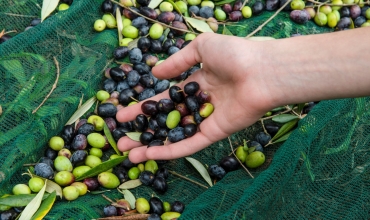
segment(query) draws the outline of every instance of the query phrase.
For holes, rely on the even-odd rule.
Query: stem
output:
[[[115,203],[115,202],[103,194],[102,193],[102,197],[111,203]]]
[[[23,164],[23,166],[34,166],[38,163],[30,163],[28,164]]]
[[[248,173],[250,177],[254,179],[254,177],[249,171],[243,164],[236,156],[234,152],[234,149],[233,149],[230,137],[228,137],[229,142],[231,150],[232,150],[232,153],[234,156],[238,161],[246,172]]]
[[[334,6],[348,6],[359,5],[359,3],[347,4],[333,4],[325,2],[320,2],[313,0],[306,0],[309,2],[313,2],[311,3],[318,4],[313,6],[314,7],[316,6],[318,7],[323,5]],[[366,5],[370,4],[370,2],[369,1],[365,2],[361,3],[361,4]],[[312,6],[306,6],[308,7],[312,7]]]
[[[119,5],[124,8],[130,11],[135,14],[140,16],[154,23],[157,23],[162,25],[163,26],[176,30],[195,34],[198,34],[192,31],[178,28],[177,28],[166,24],[150,18],[143,15],[135,11],[128,7],[121,4],[120,3],[113,0],[110,1],[112,2]]]
[[[244,0],[243,5],[242,3],[241,10],[246,4],[246,2],[247,4],[249,0]]]
[[[198,185],[204,188],[208,189],[208,187],[204,185],[189,178],[175,172],[176,171],[170,171],[169,169],[169,173],[173,174],[174,175],[184,179],[188,181]]]
[[[265,117],[258,120],[262,121],[265,120],[270,119],[276,116],[287,113],[291,111],[291,109],[288,109],[284,111],[274,115],[267,117]]]
[[[56,87],[59,77],[60,74],[59,63],[55,57],[53,57],[55,65],[56,65],[57,71],[57,76],[55,81],[50,91],[39,106],[35,109],[32,112],[32,114],[36,113],[38,109],[42,106],[49,97],[51,94],[56,88]]]
[[[262,24],[258,27],[251,33],[244,38],[248,38],[252,36],[262,29],[265,25],[269,22],[281,11],[286,7],[284,6],[286,6],[293,0],[288,0],[283,6],[276,11],[274,15],[273,15]]]

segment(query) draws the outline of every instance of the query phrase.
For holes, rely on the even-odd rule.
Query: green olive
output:
[[[99,19],[95,21],[94,24],[94,30],[100,32],[104,30],[105,30],[106,26],[106,24],[104,20],[100,19]]]
[[[332,10],[331,6],[327,5],[324,5],[320,7],[319,11],[327,15],[332,12]]]
[[[155,23],[150,27],[149,32],[149,36],[153,39],[159,39],[162,35],[164,30],[162,25],[157,23]]]
[[[108,172],[103,172],[99,174],[98,177],[99,184],[104,187],[109,189],[113,189],[119,186],[120,182],[118,178],[115,174]]]
[[[82,165],[82,166],[75,167],[72,172],[72,173],[75,177],[76,178],[77,178],[92,168],[86,165]]]
[[[69,185],[73,183],[75,179],[74,175],[71,172],[67,171],[60,171],[55,175],[54,180],[57,184],[61,186],[65,186]]]
[[[102,150],[98,148],[92,147],[89,152],[90,155],[92,155],[96,156],[100,158],[103,156],[103,152]]]
[[[77,199],[79,197],[79,193],[78,189],[74,186],[68,186],[64,188],[63,188],[62,192],[63,196],[66,200],[71,201]]]
[[[219,21],[223,21],[226,20],[227,16],[225,12],[226,11],[224,11],[219,7],[218,6],[214,12],[214,14],[215,18]],[[243,11],[242,12],[243,14]]]
[[[250,18],[252,15],[252,9],[248,6],[244,6],[242,9],[242,14],[244,18]]]
[[[196,35],[192,33],[186,33],[185,36],[185,41],[192,40],[194,40],[196,37]]]
[[[124,27],[128,26],[132,24],[132,21],[130,19],[122,17],[122,21],[123,27]]]
[[[101,102],[106,100],[110,98],[110,94],[106,91],[104,90],[100,90],[96,93],[96,97],[100,102],[101,100]]]
[[[70,6],[68,4],[62,3],[58,6],[58,11],[62,11],[67,10]]]
[[[215,6],[214,2],[212,1],[207,0],[203,0],[201,3],[201,7],[206,7],[207,6],[212,8],[212,10]]]
[[[133,39],[131,38],[123,38],[119,43],[120,46],[128,46],[131,41],[133,41]]]
[[[212,114],[214,110],[214,106],[210,103],[205,103],[200,106],[199,114],[204,118],[205,118]]]
[[[294,10],[301,10],[305,8],[305,2],[302,0],[293,0],[290,4],[290,5],[293,11]]]
[[[182,14],[186,12],[187,12],[188,8],[187,9],[187,5],[184,1],[178,0],[180,1],[175,2],[176,5],[179,9]]]
[[[337,19],[337,15],[333,12],[329,12],[331,13],[327,14],[327,25],[332,28],[336,27],[337,25],[338,20]]]
[[[156,173],[158,169],[158,165],[155,160],[147,160],[145,163],[144,170],[149,171],[150,171],[154,174]]]
[[[170,129],[172,129],[176,127],[180,121],[181,119],[181,115],[179,111],[178,110],[174,110],[170,112],[167,117],[166,122],[166,126]]]
[[[169,202],[163,202],[164,213],[165,212],[170,212],[171,210],[171,206]]]
[[[102,18],[102,20],[104,20],[106,24],[106,27],[109,28],[116,28],[117,25],[115,17],[111,14],[104,14]]]
[[[262,165],[265,161],[265,156],[262,152],[258,151],[255,151],[251,153],[246,157],[245,163],[248,168],[256,168]]]
[[[317,25],[320,26],[325,26],[327,23],[327,17],[324,13],[320,12],[318,12],[315,16],[314,20]]]
[[[140,169],[137,167],[134,167],[130,168],[128,172],[128,176],[131,180],[138,179],[138,178],[140,174]]]
[[[64,141],[61,137],[57,136],[52,137],[49,141],[49,147],[56,151],[57,151],[61,150],[64,146]]]
[[[130,25],[123,27],[122,32],[123,36],[127,38],[137,39],[136,38],[138,37],[139,33],[138,29],[135,27],[131,25]]]
[[[138,213],[143,214],[145,214],[149,212],[150,208],[149,201],[144,198],[137,198],[135,204],[136,209]]]
[[[162,2],[159,6],[160,11],[163,12],[172,12],[173,10],[173,5],[171,3],[167,2]]]
[[[201,4],[201,0],[187,0],[188,5],[193,6],[193,5],[197,5]]]
[[[145,169],[145,167],[143,163],[141,163],[136,166],[139,168],[140,172],[143,172]]]
[[[31,194],[31,190],[28,185],[24,184],[18,184],[14,186],[12,190],[13,194],[16,195],[27,194]]]
[[[101,159],[99,157],[92,155],[88,155],[85,160],[85,165],[86,165],[92,168],[102,163]]]
[[[243,146],[239,146],[236,151],[235,154],[238,159],[243,163],[245,162],[247,155],[248,157],[248,152],[244,150],[244,147]]]
[[[77,188],[79,192],[79,196],[85,195],[87,193],[88,189],[86,184],[82,182],[75,182],[70,185],[73,186]]]
[[[38,177],[33,177],[29,180],[28,185],[31,190],[32,191],[37,193],[38,192],[42,189],[45,183],[44,180]]]
[[[87,137],[87,140],[89,144],[90,145],[95,148],[103,148],[105,146],[106,142],[105,138],[104,137],[104,136],[99,133],[92,132],[94,133],[90,133]]]
[[[343,7],[341,6],[340,7],[339,5],[341,5],[343,4],[343,1],[341,0],[332,0],[331,3],[332,4],[333,4],[337,5],[339,6],[337,6],[332,6],[332,10],[339,10]]]
[[[57,156],[55,160],[54,161],[54,166],[57,171],[72,171],[73,169],[72,163],[71,162],[67,157],[63,156]]]

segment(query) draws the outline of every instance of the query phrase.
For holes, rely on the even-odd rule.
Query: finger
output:
[[[191,137],[178,142],[167,145],[161,146],[155,146],[147,148],[145,146],[132,149],[129,155],[130,160],[134,163],[138,163],[147,160],[151,159],[156,160],[167,160],[174,159],[190,155],[212,144],[212,142],[200,132]]]
[[[120,151],[123,152],[130,150],[134,148],[142,146],[142,143],[140,142],[131,140],[129,137],[125,136],[121,138],[120,138],[118,142],[117,141],[117,146]]]
[[[152,68],[152,71],[153,75],[160,79],[164,79],[173,78],[180,75],[183,72],[187,70],[193,66],[201,62],[200,56],[199,56],[197,48],[198,46],[198,37],[182,49],[176,53],[172,55],[163,62],[160,64]]]

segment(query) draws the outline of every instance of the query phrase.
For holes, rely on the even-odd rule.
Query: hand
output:
[[[193,74],[187,79],[177,85],[181,88],[188,82],[195,81],[199,83],[201,90],[208,91],[211,95],[211,102],[214,106],[214,112],[199,125],[200,131],[193,136],[176,143],[168,143],[164,146],[159,146],[148,148],[140,143],[132,140],[127,137],[121,138],[118,143],[118,148],[122,151],[130,150],[129,158],[132,162],[137,163],[151,159],[155,159],[168,160],[187,156],[199,151],[217,141],[224,139],[233,133],[242,129],[256,122],[261,116],[274,107],[271,101],[266,79],[262,73],[258,72],[259,67],[260,47],[260,42],[253,42],[237,37],[233,37],[215,34],[201,34],[187,46],[175,54],[170,57],[165,61],[152,69],[154,75],[159,79],[172,78],[177,76],[196,64],[202,63],[202,68]],[[121,109],[117,114],[117,120],[121,122],[132,121],[138,114],[142,114],[140,103]],[[149,99],[158,101],[163,98],[169,98],[168,90]]]

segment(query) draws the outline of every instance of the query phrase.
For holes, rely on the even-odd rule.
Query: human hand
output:
[[[182,89],[186,83],[193,81],[198,82],[202,91],[208,91],[211,96],[211,102],[214,106],[214,112],[199,125],[199,131],[194,136],[185,139],[176,143],[168,143],[163,146],[159,146],[148,148],[140,143],[132,140],[126,136],[121,138],[118,142],[118,148],[122,151],[130,150],[129,157],[134,164],[151,159],[157,159],[166,160],[178,158],[190,155],[208,146],[217,141],[224,139],[233,133],[242,129],[256,122],[261,116],[274,107],[270,99],[270,93],[263,73],[259,72],[260,42],[251,42],[242,38],[213,34],[201,34],[187,46],[175,54],[170,57],[165,61],[152,69],[153,74],[160,79],[174,78],[198,63],[202,63],[202,68],[194,73],[184,81],[177,85]],[[142,114],[140,103],[121,109],[117,114],[117,120],[121,122],[133,121],[138,114]],[[158,100],[169,97],[168,90],[149,99],[158,101]]]

